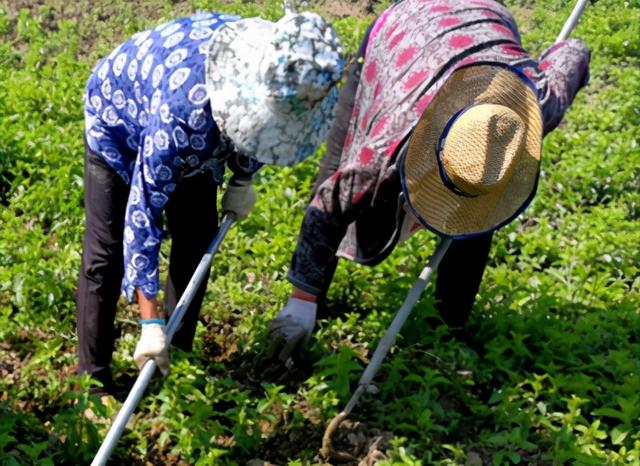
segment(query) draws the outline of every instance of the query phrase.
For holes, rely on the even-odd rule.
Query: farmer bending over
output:
[[[233,172],[222,198],[222,210],[243,218],[250,212],[256,197],[250,179],[263,163],[291,165],[309,156],[323,140],[330,126],[344,60],[335,31],[319,16],[312,13],[288,14],[277,22],[210,13],[172,21],[133,36],[97,64],[87,84],[85,99],[85,192],[86,226],[78,289],[77,318],[79,373],[88,373],[103,384],[103,392],[115,392],[110,367],[115,336],[114,321],[120,288],[129,301],[138,301],[142,327],[134,358],[139,367],[152,357],[165,375],[169,371],[164,313],[158,307],[159,276],[158,263],[160,245],[165,236],[162,216],[166,214],[166,228],[172,240],[164,306],[171,313],[217,230],[216,191],[223,181],[226,166]],[[183,350],[191,350],[200,307],[206,287],[206,279],[198,290],[172,343]]]
[[[582,41],[574,39],[560,42],[544,52],[539,61],[532,59],[522,47],[515,20],[506,8],[491,0],[402,0],[381,13],[369,30],[339,98],[334,125],[329,134],[326,155],[322,163],[315,195],[306,210],[288,278],[294,287],[288,302],[270,325],[272,345],[284,361],[303,338],[314,330],[318,303],[324,299],[340,256],[369,266],[381,262],[400,241],[422,227],[453,240],[439,268],[435,293],[438,311],[450,327],[463,327],[468,319],[487,261],[493,231],[515,219],[533,199],[538,181],[543,136],[558,125],[577,92],[587,81],[590,52]]]

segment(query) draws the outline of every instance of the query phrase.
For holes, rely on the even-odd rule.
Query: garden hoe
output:
[[[320,451],[321,455],[327,458],[332,458],[343,461],[351,461],[355,459],[350,454],[333,450],[331,443],[331,436],[342,422],[350,413],[363,393],[368,392],[375,393],[376,387],[372,384],[372,380],[381,365],[384,358],[394,342],[396,337],[429,280],[431,275],[437,268],[451,242],[449,238],[443,238],[434,252],[429,261],[416,280],[379,344],[358,383],[358,387],[343,410],[329,424],[323,436],[322,447]]]
[[[145,390],[151,379],[157,366],[154,360],[148,360],[144,365],[122,407],[119,411],[91,465],[96,466],[106,464],[129,419],[143,395]],[[221,243],[235,219],[234,214],[226,213],[222,221],[217,234],[203,256],[169,320],[167,327],[167,345],[171,342],[173,336],[181,324],[184,315],[211,264],[213,257],[219,248]]]
[[[378,370],[383,360],[426,285],[432,273],[436,269],[450,244],[451,239],[443,238],[427,264],[407,295],[404,302],[377,347],[370,361],[358,382],[358,386],[342,412],[332,419],[324,432],[320,454],[326,458],[332,458],[339,461],[351,461],[356,460],[351,454],[334,450],[331,441],[331,437],[338,427],[352,411],[362,394],[366,392],[375,393],[377,390],[372,381]],[[587,5],[588,0],[579,0],[555,42],[565,40],[576,25],[580,16]]]

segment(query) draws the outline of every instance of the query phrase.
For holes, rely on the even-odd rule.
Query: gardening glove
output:
[[[148,359],[153,359],[164,376],[169,375],[168,347],[166,335],[166,328],[164,324],[154,322],[150,323],[142,323],[141,335],[134,353],[134,361],[141,370]]]
[[[268,353],[273,354],[280,346],[281,348],[277,358],[283,362],[287,361],[300,342],[312,332],[315,325],[317,309],[317,303],[312,302],[292,297],[290,297],[285,307],[278,313],[273,321],[269,324],[270,336],[270,348]]]
[[[255,203],[256,199],[256,194],[250,179],[234,179],[232,178],[222,198],[222,209],[223,213],[229,212],[235,214],[237,220],[245,218],[249,214]]]

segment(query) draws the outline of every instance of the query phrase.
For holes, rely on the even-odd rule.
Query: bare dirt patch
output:
[[[110,2],[87,2],[83,1],[71,2],[63,0],[15,0],[0,6],[0,10],[6,11],[9,22],[8,33],[0,36],[1,41],[14,41],[18,35],[16,25],[21,11],[26,11],[27,17],[37,18],[45,32],[57,32],[61,21],[70,20],[77,22],[80,38],[79,59],[90,56],[96,47],[102,49],[102,44],[115,45],[129,36],[128,30],[130,23],[141,18],[153,23],[161,19],[164,12],[160,2],[152,0],[129,2],[118,0]],[[305,2],[299,2],[299,8],[318,11],[330,19],[371,15],[379,1],[375,0],[312,0]],[[172,6],[172,17],[186,16],[195,12],[192,5],[189,1],[175,0]],[[121,23],[122,28],[113,28],[112,23]],[[256,0],[260,4],[264,1]]]
[[[319,1],[317,7],[320,11],[329,17],[335,18],[354,17],[359,17],[373,14],[375,7],[378,2],[374,0],[335,0],[331,1]]]

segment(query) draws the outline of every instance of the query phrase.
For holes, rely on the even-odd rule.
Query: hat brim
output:
[[[400,163],[400,172],[403,189],[410,208],[424,226],[440,235],[455,238],[470,237],[488,233],[506,224],[522,212],[530,202],[535,194],[539,172],[543,129],[541,110],[531,85],[527,78],[517,70],[500,64],[481,63],[463,67],[453,73],[424,112],[407,142]],[[517,112],[525,124],[524,143],[508,183],[489,193],[475,197],[466,197],[455,193],[444,184],[439,171],[436,154],[438,141],[450,118],[463,108],[486,103],[504,105]]]
[[[263,163],[285,166],[293,165],[312,155],[324,140],[332,122],[334,108],[337,101],[337,90],[335,85],[324,98],[312,108],[301,112],[280,112],[268,99],[264,86],[258,79],[261,60],[271,47],[269,39],[274,33],[276,23],[256,18],[250,18],[225,24],[216,31],[211,41],[206,66],[206,82],[213,118],[220,130],[231,140],[238,151]]]

